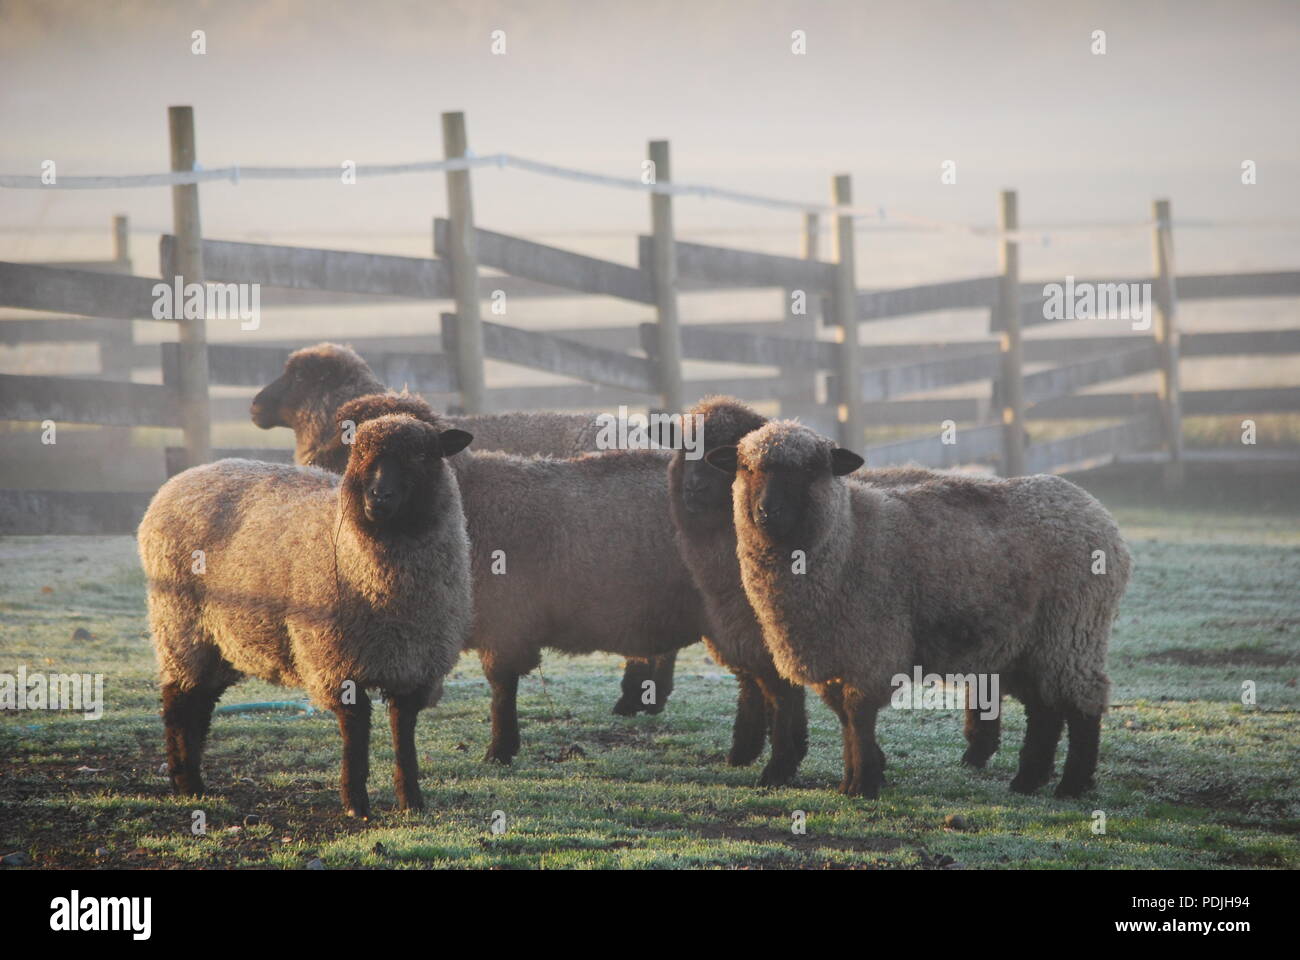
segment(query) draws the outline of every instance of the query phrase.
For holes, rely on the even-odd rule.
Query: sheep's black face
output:
[[[296,354],[290,357],[281,376],[261,390],[254,398],[250,406],[250,418],[260,428],[293,427],[301,411],[319,403],[322,397],[346,383],[353,375],[356,363],[354,359],[341,353],[317,351]]]
[[[805,546],[818,540],[822,532],[818,527],[826,513],[819,507],[828,500],[833,479],[850,473],[862,465],[862,458],[803,428],[781,424],[773,424],[745,437],[738,446],[724,446],[710,451],[705,457],[712,467],[734,476],[733,491],[737,520],[758,531],[771,543],[783,546]]]
[[[441,431],[435,426],[406,415],[388,415],[366,422],[358,427],[353,449],[344,478],[344,494],[349,500],[354,520],[376,530],[416,535],[428,528],[444,507],[439,498],[447,488],[441,481],[445,469],[444,458],[464,448],[473,437],[460,430]]]
[[[381,456],[372,461],[363,478],[363,509],[366,519],[382,526],[403,513],[417,484],[417,470],[402,457],[390,453]]]
[[[709,465],[703,459],[695,460],[686,459],[682,453],[677,453],[681,460],[681,495],[683,504],[687,512],[692,514],[715,513],[724,513],[729,516],[731,509],[731,478]]]
[[[772,466],[765,470],[750,472],[757,482],[748,485],[745,505],[750,521],[775,543],[786,543],[806,530],[815,487],[829,478],[828,472],[821,476],[816,469],[809,467]]]
[[[720,514],[730,521],[732,506],[732,476],[711,466],[703,459],[688,460],[680,450],[677,455],[681,472],[681,498],[686,511],[693,514]],[[709,398],[687,411],[687,416],[702,415],[702,438],[705,451],[720,446],[738,444],[743,437],[765,425],[766,419],[739,402],[721,398]]]

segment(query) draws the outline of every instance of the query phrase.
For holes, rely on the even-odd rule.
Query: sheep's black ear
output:
[[[838,476],[849,474],[863,466],[865,462],[864,458],[849,450],[837,447],[831,451],[831,463],[833,475]]]
[[[439,446],[444,457],[450,457],[467,447],[473,439],[473,435],[463,430],[449,429],[442,432],[439,436]]]
[[[713,467],[727,474],[734,474],[738,468],[737,455],[737,447],[734,445],[718,446],[705,454],[705,460]]]

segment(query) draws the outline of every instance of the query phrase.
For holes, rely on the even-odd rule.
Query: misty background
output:
[[[859,226],[858,281],[862,287],[900,286],[996,272],[996,239],[906,227],[890,217],[907,214],[970,225],[994,224],[998,189],[1018,189],[1021,223],[1045,234],[1022,248],[1022,278],[1060,280],[1065,274],[1128,277],[1150,271],[1152,199],[1172,199],[1179,273],[1295,268],[1300,262],[1300,6],[1293,2],[804,2],[405,2],[22,2],[0,1],[0,172],[39,174],[42,160],[55,159],[60,175],[157,172],[168,169],[167,106],[187,103],[195,108],[199,159],[204,166],[365,164],[440,158],[440,112],[465,110],[471,147],[479,154],[503,152],[617,176],[638,177],[650,138],[671,140],[674,180],[827,203],[833,173],[852,173],[856,202],[884,209],[886,220]],[[431,219],[447,210],[441,173],[370,179],[348,187],[330,181],[215,183],[200,187],[204,234],[214,238],[429,256]],[[650,219],[647,195],[487,168],[472,174],[478,225],[631,264]],[[0,190],[0,259],[39,261],[108,257],[110,215],[129,214],[136,272],[157,275],[157,235],[170,229],[170,191]],[[800,253],[800,215],[685,197],[674,202],[679,237],[788,254]],[[278,311],[255,335],[209,323],[211,340],[344,337],[361,329],[404,333],[436,329],[436,307]],[[649,320],[647,309],[600,297],[512,303],[510,321],[521,326]],[[1292,300],[1188,304],[1181,313],[1184,330],[1295,325]],[[903,340],[984,336],[988,318],[966,312],[863,325],[864,338]],[[684,320],[763,319],[780,315],[779,294],[760,292],[682,297]],[[1283,386],[1295,372],[1287,357],[1189,361],[1184,386],[1213,385],[1215,365]],[[69,345],[0,350],[0,367],[67,371]],[[491,364],[491,382],[546,380]],[[807,34],[807,55],[790,52],[794,30]],[[940,183],[941,164],[955,161],[957,184]],[[206,55],[191,53],[194,30],[206,31]],[[1240,182],[1245,159],[1257,165],[1256,185]],[[505,31],[506,55],[491,53],[494,30]],[[1094,30],[1105,30],[1106,54],[1092,54]],[[141,341],[159,333],[137,323]],[[834,255],[826,232],[821,256]]]

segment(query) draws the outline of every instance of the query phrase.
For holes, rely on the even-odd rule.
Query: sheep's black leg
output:
[[[732,766],[745,766],[751,764],[763,750],[766,737],[766,719],[764,695],[759,685],[751,674],[736,672],[739,683],[736,715],[733,727],[732,745],[728,757],[728,764]]]
[[[878,706],[868,701],[861,692],[847,686],[843,692],[843,708],[848,721],[846,732],[853,741],[852,754],[854,765],[844,792],[850,796],[861,796],[871,799],[877,798],[884,782],[883,767],[883,753],[875,739],[875,728],[878,710]]]
[[[847,792],[853,770],[856,765],[855,743],[850,731],[849,719],[844,707],[842,686],[838,682],[819,686],[818,691],[824,701],[836,715],[842,725],[843,777],[838,789],[842,793]]]
[[[614,706],[612,713],[622,716],[631,716],[642,710],[644,706],[641,701],[644,683],[652,679],[653,666],[651,660],[641,659],[627,659],[625,663],[625,670],[621,685],[621,696]]]
[[[1046,783],[1052,775],[1056,750],[1064,723],[1064,714],[1036,700],[1026,700],[1026,735],[1020,754],[1019,769],[1010,786],[1014,792],[1030,794]]]
[[[787,682],[776,674],[758,678],[765,697],[771,744],[771,756],[760,777],[759,786],[777,786],[787,784],[792,780],[807,750],[808,743],[807,720],[804,688]]]
[[[520,738],[517,713],[517,695],[519,674],[512,670],[493,665],[490,669],[485,664],[485,670],[492,692],[491,703],[492,739],[483,761],[510,764],[520,748]]]
[[[999,748],[1000,742],[1001,701],[999,700],[997,716],[989,718],[981,718],[981,709],[974,706],[968,706],[965,711],[964,724],[964,734],[969,746],[962,758],[962,763],[973,768],[982,769]],[[974,699],[974,692],[970,691],[970,698]]]
[[[338,704],[332,708],[337,717],[343,742],[341,773],[341,798],[347,816],[365,819],[370,815],[367,788],[369,761],[369,741],[371,725],[371,702],[364,690],[357,690],[355,704]]]
[[[184,795],[201,795],[206,791],[200,772],[202,754],[209,729],[213,709],[224,688],[198,687],[186,690],[175,683],[167,682],[162,687],[163,714],[170,778],[175,792]]]
[[[1100,715],[1085,714],[1076,710],[1070,710],[1065,714],[1068,725],[1068,751],[1061,780],[1056,789],[1055,796],[1059,798],[1076,797],[1092,789],[1098,759],[1101,719]]]
[[[651,674],[650,678],[654,684],[654,698],[652,703],[643,705],[642,709],[648,714],[654,715],[663,711],[674,687],[676,652],[653,657],[650,661]]]
[[[419,711],[428,700],[426,691],[419,691],[415,693],[392,697],[389,703],[389,717],[395,755],[394,782],[398,810],[422,810],[424,806],[418,780],[419,776],[418,761],[415,744],[415,729]]]

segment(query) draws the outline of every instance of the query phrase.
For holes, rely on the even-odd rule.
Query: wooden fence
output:
[[[173,187],[174,232],[160,238],[161,275],[190,282],[259,284],[263,305],[431,301],[428,335],[349,337],[384,382],[423,392],[436,404],[466,410],[611,409],[621,404],[676,409],[712,392],[773,404],[864,452],[871,465],[913,462],[933,467],[988,463],[1004,474],[1060,472],[1132,456],[1163,461],[1168,483],[1177,485],[1188,453],[1181,442],[1183,415],[1300,411],[1300,387],[1182,392],[1178,379],[1180,357],[1300,353],[1300,328],[1178,335],[1178,303],[1204,299],[1300,296],[1300,271],[1176,277],[1169,204],[1154,205],[1152,272],[1129,280],[1085,279],[1073,285],[1150,284],[1155,304],[1148,331],[1104,336],[1025,340],[1023,330],[1049,322],[1045,284],[1020,281],[1015,193],[1000,197],[1000,271],[996,275],[897,289],[856,289],[852,216],[836,212],[834,261],[818,256],[819,215],[806,215],[803,257],[787,257],[675,240],[670,195],[651,194],[651,234],[640,238],[639,263],[634,268],[475,226],[469,171],[447,173],[449,216],[434,223],[434,257],[416,258],[202,239],[196,187]],[[203,318],[157,320],[155,279],[133,276],[126,252],[126,218],[114,220],[115,258],[106,262],[66,264],[0,264],[0,306],[45,311],[50,318],[0,321],[0,344],[91,340],[101,348],[98,377],[0,375],[0,420],[179,429],[184,446],[165,448],[166,473],[228,454],[287,460],[289,451],[211,449],[211,423],[247,420],[247,400],[210,395],[210,387],[256,387],[275,379],[297,341],[242,345],[207,342]],[[150,494],[0,489],[0,533],[123,532],[132,530]],[[532,332],[481,318],[479,302],[503,294],[508,297],[599,295],[655,308],[653,323]],[[945,310],[986,310],[993,339],[973,342],[860,345],[862,324]],[[696,292],[761,288],[786,291],[787,317],[723,325],[680,324],[676,298]],[[572,384],[494,387],[486,383],[484,360],[498,360],[574,379]],[[1025,444],[1029,420],[1105,420],[1107,425],[1047,442]],[[193,119],[188,108],[171,108],[173,170],[193,168]],[[1155,393],[1087,394],[1085,388],[1148,371],[1159,371]],[[683,379],[687,359],[760,367],[749,377]],[[462,115],[444,115],[444,143],[449,159],[468,150]],[[176,335],[160,346],[131,340],[135,319],[167,324]],[[867,427],[917,425],[915,437],[866,447]],[[928,392],[991,380],[993,397],[926,398]],[[668,144],[654,141],[648,153],[661,183],[669,180]],[[843,175],[831,182],[835,205],[851,204],[851,184]],[[130,382],[132,369],[162,368],[162,384]],[[1050,365],[1026,374],[1025,364]]]

